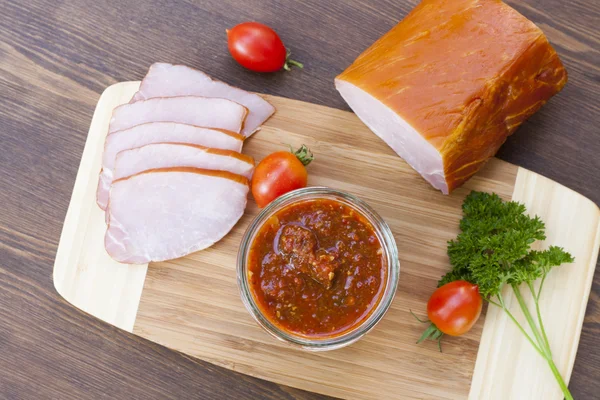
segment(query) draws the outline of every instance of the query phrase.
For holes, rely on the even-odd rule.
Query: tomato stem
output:
[[[427,320],[422,320],[413,313],[412,310],[409,310],[415,319],[421,323],[431,323],[428,327],[423,333],[416,343],[419,344],[425,340],[429,339],[432,340],[437,341],[438,345],[439,351],[442,352],[441,341],[444,335],[442,331],[438,329],[436,325]]]
[[[314,159],[314,155],[313,154],[307,146],[303,144],[298,150],[294,151],[293,147],[289,144],[290,150],[298,159],[304,166],[308,166]]]
[[[426,320],[422,320],[416,315],[411,311],[413,310],[409,310],[409,311],[415,319],[421,323],[427,323],[431,321]]]
[[[437,341],[438,345],[439,351],[442,352],[441,341],[444,335],[444,333],[438,329],[436,325],[431,322],[428,327],[423,333],[416,343],[419,344],[428,339],[430,340]]]
[[[303,68],[304,67],[302,63],[299,62],[291,59],[287,59],[285,65],[284,64],[284,69],[288,70],[288,71],[292,69],[288,66],[291,65],[295,66],[299,68]]]
[[[430,324],[418,340],[417,343],[418,344],[428,339],[438,332],[439,332],[438,328],[432,323],[430,323]]]
[[[283,66],[283,67],[286,71],[290,71],[291,70],[290,65],[297,67],[302,69],[304,66],[303,64],[297,61],[290,59],[291,51],[288,50],[287,53],[285,62]]]

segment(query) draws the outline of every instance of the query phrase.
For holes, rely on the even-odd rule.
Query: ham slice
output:
[[[122,105],[114,109],[109,128],[109,134],[119,130],[127,129],[140,124],[151,122],[175,122],[211,128],[223,129],[239,133],[242,128],[247,112],[245,107],[235,102],[226,99],[189,96],[182,96],[178,97],[155,98]]]
[[[142,81],[139,91],[134,95],[132,102],[158,97],[186,96],[188,95],[229,99],[246,107],[249,111],[241,133],[246,136],[250,136],[254,132],[275,112],[275,108],[258,94],[251,93],[231,86],[223,82],[211,79],[208,75],[198,70],[186,66],[163,63],[154,63]]]
[[[234,151],[211,148],[196,145],[179,143],[154,143],[137,148],[123,151],[117,154],[114,171],[114,180],[127,177],[149,169],[176,167],[193,167],[205,169],[225,171],[251,178],[254,166],[254,158]]]
[[[113,180],[113,171],[116,157],[119,152],[153,143],[168,142],[196,144],[212,148],[216,148],[241,152],[244,137],[238,134],[222,130],[205,128],[184,124],[168,122],[155,122],[138,125],[128,129],[115,132],[107,136],[103,155],[102,164],[97,193],[97,203],[102,209],[106,209],[110,186]]]
[[[178,258],[210,246],[227,234],[242,216],[246,205],[248,189],[248,181],[245,177],[227,172],[188,168],[165,168],[146,171],[114,182],[111,189],[107,230],[105,236],[105,247],[109,255],[118,262],[141,264]]]
[[[351,66],[336,78],[336,87],[353,110],[366,125],[436,188],[447,194],[474,175],[524,120],[533,114],[552,96],[562,89],[567,80],[567,74],[557,54],[539,28],[506,4],[496,0],[424,0],[402,21],[358,57]]]

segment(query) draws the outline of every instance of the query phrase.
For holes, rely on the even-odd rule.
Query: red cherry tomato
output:
[[[282,41],[275,31],[266,25],[255,22],[246,22],[238,25],[227,31],[228,39],[228,48],[233,58],[244,67],[257,72],[274,72],[284,68],[289,71],[288,63],[301,67],[303,64],[287,59],[288,53]]]
[[[281,195],[293,190],[306,187],[308,175],[305,166],[312,161],[312,154],[304,145],[295,153],[283,151],[272,153],[261,161],[255,169],[252,179],[251,187],[253,195],[258,206],[262,208]]]
[[[428,302],[427,307],[428,316],[431,322],[443,333],[453,336],[458,336],[468,332],[479,318],[482,308],[482,299],[479,293],[478,286],[465,281],[455,281],[444,285],[439,288],[433,293]]]
[[[447,334],[451,336],[459,336],[469,331],[479,318],[482,308],[482,299],[479,293],[478,286],[461,280],[448,283],[438,288],[431,296],[427,305],[427,310],[430,323],[428,327],[417,342],[420,343],[427,339],[438,341],[439,348],[441,352],[441,341],[443,334]],[[417,318],[420,322],[424,322]]]

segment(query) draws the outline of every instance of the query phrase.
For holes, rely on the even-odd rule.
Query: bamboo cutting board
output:
[[[570,377],[600,245],[600,213],[597,206],[584,197],[540,175],[493,158],[478,175],[449,197],[435,191],[352,113],[278,97],[266,96],[278,111],[244,146],[244,152],[259,159],[288,145],[308,144],[317,158],[309,168],[309,185],[323,185],[350,192],[368,202],[389,223],[398,244],[401,266],[400,283],[393,305],[378,326],[358,343],[332,352],[310,353],[286,347],[264,332],[244,309],[236,284],[236,255],[241,236],[258,209],[251,198],[246,214],[228,236],[211,248],[174,261],[135,266],[115,263],[103,248],[104,215],[94,202],[103,145],[113,107],[129,101],[140,82],[127,82],[111,86],[102,94],[93,118],[60,241],[54,268],[54,283],[58,292],[73,305],[111,324],[171,348],[233,370],[299,388],[344,398],[445,399],[558,399],[563,397],[549,369],[504,314],[492,306],[471,332],[461,338],[445,338],[442,354],[435,343],[415,344],[424,327],[409,314],[410,309],[423,317],[426,303],[439,278],[449,268],[445,242],[457,235],[462,201],[471,190],[489,191],[525,203],[530,213],[539,215],[547,224],[547,239],[543,245],[562,245],[576,257],[576,263],[555,268],[546,281],[541,305],[555,361],[567,382]],[[505,299],[512,304],[513,297],[507,292]]]

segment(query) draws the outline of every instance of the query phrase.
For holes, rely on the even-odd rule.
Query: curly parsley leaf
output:
[[[527,216],[525,205],[512,201],[505,202],[498,195],[473,191],[466,198],[463,204],[463,217],[460,223],[461,232],[455,240],[448,241],[448,252],[452,270],[441,279],[439,285],[458,280],[465,280],[478,285],[483,298],[489,299],[497,295],[505,284],[520,284],[526,282],[532,282],[548,273],[551,268],[566,262],[573,262],[573,257],[561,248],[553,246],[544,251],[530,250],[531,245],[536,241],[545,239],[545,225],[539,217]]]

